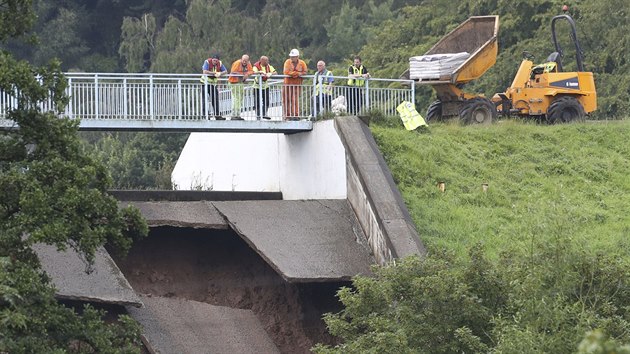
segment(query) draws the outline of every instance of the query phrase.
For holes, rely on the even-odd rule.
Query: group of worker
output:
[[[255,94],[254,104],[257,117],[269,120],[267,113],[269,105],[269,90],[268,79],[273,75],[277,75],[275,68],[270,64],[268,56],[261,56],[259,60],[252,65],[249,57],[246,53],[240,59],[233,62],[228,80],[232,95],[232,115],[231,120],[242,120],[241,111],[244,93],[244,84],[251,76],[254,78],[252,87]],[[292,49],[289,54],[289,58],[284,63],[283,72],[285,76],[282,91],[283,116],[285,120],[299,120],[301,113],[300,100],[303,78],[309,72],[306,63],[299,58],[300,54],[298,49]],[[204,61],[202,69],[202,84],[206,87],[209,100],[213,108],[213,115],[216,120],[226,120],[219,113],[219,78],[228,74],[227,69],[220,59],[220,55],[216,54]],[[348,112],[355,115],[359,113],[363,104],[363,88],[370,75],[366,67],[362,65],[360,57],[356,56],[353,63],[348,70],[347,94]],[[332,85],[334,81],[332,72],[326,69],[326,63],[320,59],[317,63],[317,70],[313,78],[315,88],[314,97],[316,112],[323,112],[330,109],[332,100]],[[206,112],[206,98],[203,102],[203,111]]]

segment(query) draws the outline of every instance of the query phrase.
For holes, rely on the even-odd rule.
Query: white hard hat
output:
[[[299,56],[299,52],[298,49],[292,49],[289,54],[289,56]]]

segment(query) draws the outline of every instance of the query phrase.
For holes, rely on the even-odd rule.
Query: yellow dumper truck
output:
[[[471,17],[445,36],[423,56],[410,58],[410,69],[402,75],[417,81],[421,85],[431,85],[435,91],[438,99],[429,106],[426,116],[427,121],[456,117],[469,124],[489,124],[499,115],[508,116],[514,115],[540,118],[550,123],[560,123],[581,120],[597,108],[597,96],[592,72],[584,72],[583,55],[577,37],[575,22],[568,14],[553,17],[551,24],[552,39],[556,49],[543,64],[535,65],[530,54],[524,52],[524,58],[511,85],[505,92],[496,94],[490,99],[481,95],[464,92],[462,88],[464,84],[480,77],[495,64],[498,51],[497,35],[499,26],[499,16],[479,16]],[[557,39],[556,25],[559,20],[565,20],[570,24],[571,37],[576,48],[577,72],[563,72],[563,51]]]

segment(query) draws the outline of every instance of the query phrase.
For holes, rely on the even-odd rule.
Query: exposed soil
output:
[[[159,296],[183,298],[221,306],[252,310],[258,317],[268,334],[283,353],[306,353],[317,343],[335,344],[335,339],[328,334],[321,317],[324,312],[338,312],[342,306],[335,297],[336,289],[349,283],[323,283],[289,284],[280,276],[232,230],[219,231],[184,228],[161,227],[151,229],[149,237],[135,245],[125,259],[115,259],[118,265],[136,292]]]

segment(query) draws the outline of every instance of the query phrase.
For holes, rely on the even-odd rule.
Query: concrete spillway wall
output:
[[[347,194],[346,183],[345,150],[334,128],[334,121],[326,121],[315,124],[312,132],[288,135],[282,134],[240,133],[192,133],[187,142],[173,171],[172,179],[175,189],[184,190],[192,189],[220,191],[249,191],[282,192],[284,200],[319,199],[345,199]]]
[[[192,133],[188,140],[172,174],[172,182],[176,189],[184,190],[191,189],[222,191],[240,191],[281,192],[284,200],[346,199],[354,211],[376,260],[380,264],[386,264],[394,259],[414,254],[424,254],[424,248],[389,170],[366,125],[356,117],[344,117],[314,124],[313,131],[289,135],[281,134],[213,133]]]
[[[376,259],[380,264],[384,264],[394,259],[412,255],[424,255],[426,251],[421,241],[399,191],[394,181],[390,171],[368,127],[356,117],[336,120],[336,128],[346,150],[348,201],[353,208],[367,238]]]

